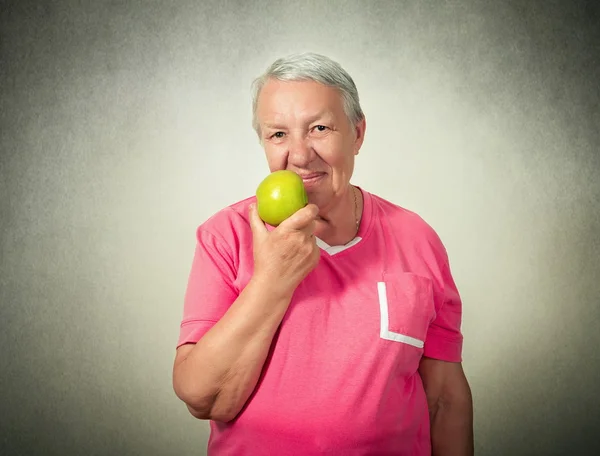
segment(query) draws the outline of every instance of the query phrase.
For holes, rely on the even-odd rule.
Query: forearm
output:
[[[472,400],[470,396],[467,398],[463,398],[459,400],[440,402],[430,407],[432,454],[434,456],[471,456],[474,454],[473,435],[473,415]]]
[[[174,384],[177,395],[185,402],[192,413],[199,418],[229,421],[237,415],[255,388],[275,334],[288,307],[291,296],[281,295],[273,295],[265,284],[252,280],[222,318],[201,339],[188,354],[174,369]]]

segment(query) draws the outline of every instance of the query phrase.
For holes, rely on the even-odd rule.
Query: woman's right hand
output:
[[[314,234],[318,212],[318,207],[313,204],[309,204],[292,215],[273,230],[269,232],[258,214],[256,204],[252,204],[249,209],[250,224],[253,234],[254,280],[258,281],[283,296],[291,296],[300,283],[318,264],[320,253]]]

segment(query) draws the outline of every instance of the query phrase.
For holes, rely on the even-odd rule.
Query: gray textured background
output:
[[[465,368],[475,397],[477,455],[600,455],[600,349],[600,132],[600,9],[594,1],[496,2],[291,2],[277,5],[264,2],[128,1],[17,1],[1,3],[1,127],[0,196],[1,263],[0,454],[5,455],[203,455],[208,426],[191,418],[171,390],[171,368],[196,226],[220,207],[250,195],[268,170],[250,125],[249,83],[278,55],[311,49],[340,60],[357,82],[367,117],[367,139],[357,163],[355,183],[419,213],[434,226],[448,247],[455,277],[464,299]]]

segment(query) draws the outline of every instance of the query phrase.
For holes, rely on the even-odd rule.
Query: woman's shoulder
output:
[[[214,213],[198,226],[197,231],[198,235],[206,233],[218,238],[229,244],[251,232],[248,213],[250,204],[255,201],[255,197],[251,196],[228,205]]]
[[[369,193],[375,210],[388,217],[392,217],[397,223],[403,223],[401,224],[422,228],[432,229],[431,227],[419,213],[405,206],[373,193]]]
[[[374,207],[375,217],[384,217],[390,224],[395,233],[403,237],[409,237],[415,241],[423,241],[431,245],[444,252],[445,248],[437,231],[417,210],[408,208],[376,194],[370,194]]]

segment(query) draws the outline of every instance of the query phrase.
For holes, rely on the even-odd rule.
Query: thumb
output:
[[[255,238],[264,236],[268,231],[264,223],[260,217],[258,211],[256,203],[252,203],[249,207],[249,220],[253,235]]]

